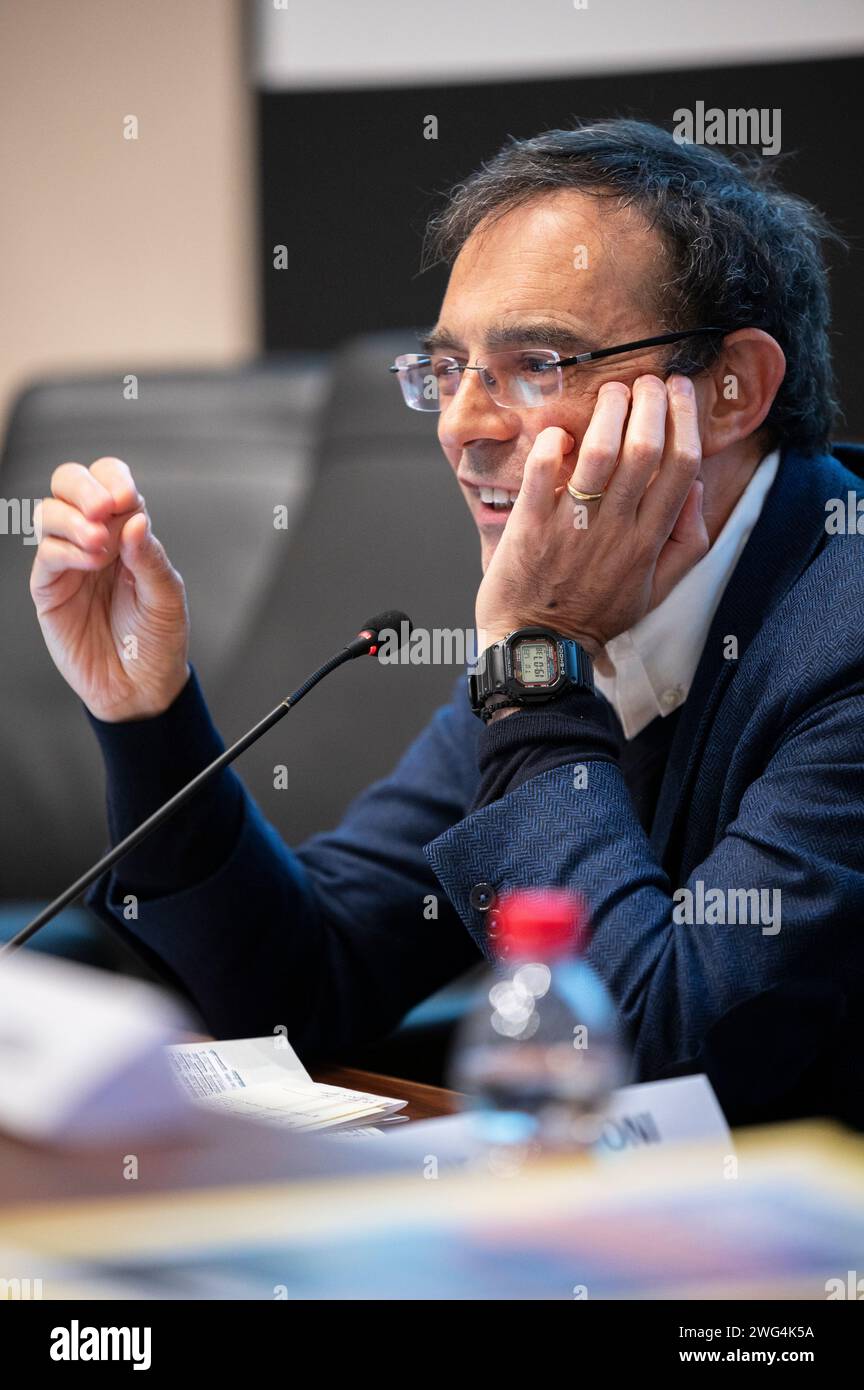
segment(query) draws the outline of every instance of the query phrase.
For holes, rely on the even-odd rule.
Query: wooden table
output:
[[[411,1120],[428,1119],[452,1114],[457,1110],[459,1101],[458,1093],[451,1090],[356,1069],[341,1067],[313,1068],[313,1077],[316,1082],[369,1092],[383,1096],[408,1100],[408,1106],[399,1113]]]
[[[293,1143],[287,1144],[286,1131],[251,1123],[228,1114],[196,1111],[195,1131],[188,1136],[163,1141],[132,1129],[114,1143],[78,1148],[66,1148],[31,1145],[0,1135],[0,1235],[2,1231],[2,1207],[30,1202],[188,1190],[234,1184],[279,1182],[301,1177],[326,1176],[318,1147],[305,1169],[302,1154],[302,1136],[292,1136]],[[404,1113],[411,1121],[452,1114],[459,1103],[456,1092],[351,1068],[330,1066],[312,1071],[317,1081],[408,1100]],[[138,1163],[138,1177],[130,1183],[126,1158],[131,1155]],[[362,1145],[357,1149],[357,1164],[363,1166]]]

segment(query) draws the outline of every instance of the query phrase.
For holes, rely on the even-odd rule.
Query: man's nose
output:
[[[477,371],[466,370],[461,373],[458,389],[453,396],[441,399],[438,433],[440,443],[444,449],[461,449],[473,440],[484,439],[506,440],[518,433],[520,426],[517,412],[497,406],[490,397]]]

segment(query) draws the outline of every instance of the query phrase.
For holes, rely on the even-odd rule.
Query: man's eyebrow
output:
[[[419,345],[423,352],[429,354],[447,349],[462,350],[458,338],[443,327],[438,327],[425,334],[419,335]]]
[[[549,320],[531,320],[518,323],[510,323],[491,326],[486,335],[485,346],[490,349],[527,345],[563,350],[565,354],[590,351],[594,346],[582,331],[572,328],[566,328]]]
[[[563,355],[575,355],[582,352],[594,350],[597,346],[583,331],[563,327],[550,320],[532,320],[519,323],[492,325],[484,336],[484,346],[489,350],[517,346],[547,347],[561,351]],[[429,353],[450,349],[464,352],[458,337],[444,327],[438,327],[420,339],[422,350]]]

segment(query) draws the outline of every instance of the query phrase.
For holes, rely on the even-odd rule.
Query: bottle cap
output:
[[[538,890],[517,890],[502,898],[496,910],[498,921],[496,939],[498,954],[503,958],[519,958],[543,961],[566,954],[578,954],[587,944],[587,908],[582,898],[569,890],[557,888]]]

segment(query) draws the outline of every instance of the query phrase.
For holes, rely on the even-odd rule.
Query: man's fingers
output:
[[[560,485],[564,458],[575,447],[575,440],[564,430],[557,427],[547,427],[539,432],[525,462],[521,486],[511,517],[517,530],[524,523],[543,524],[555,514],[558,497],[557,489]]]
[[[106,457],[98,460],[89,469],[76,462],[64,463],[55,470],[51,479],[51,490],[54,497],[78,508],[89,520],[104,521],[111,514],[130,512],[142,505],[143,501],[127,465],[119,459]]]
[[[65,570],[99,572],[116,559],[123,530],[130,517],[143,507],[143,502],[127,465],[117,458],[98,459],[89,469],[76,462],[66,462],[55,470],[51,480],[52,496],[44,498],[37,506],[36,525],[40,543],[35,556],[30,585],[33,595],[48,590]]]
[[[631,515],[635,513],[663,457],[667,426],[667,392],[665,384],[659,377],[648,374],[637,379],[632,386],[632,404],[618,464],[609,484],[604,506],[612,504],[619,515]]]
[[[696,480],[692,484],[669,537],[659,554],[654,577],[654,601],[660,603],[680,581],[707,552],[710,545],[702,511],[703,494],[704,490],[701,480]]]
[[[115,513],[131,512],[141,505],[141,498],[129,467],[124,461],[113,457],[106,457],[96,460],[90,467],[90,475],[107,490],[113,499]]]
[[[173,585],[179,582],[165,550],[153,533],[147,513],[137,512],[126,521],[120,535],[120,556],[123,563],[133,576],[138,596],[146,603],[151,600],[155,602],[164,597],[166,581]]]
[[[30,588],[34,597],[52,586],[61,573],[71,570],[97,573],[111,563],[116,556],[116,550],[111,547],[109,528],[105,523],[92,521],[75,506],[55,498],[45,498],[37,506],[36,524],[39,541],[31,573]],[[65,487],[70,480],[75,487],[76,479],[67,479],[60,484]]]
[[[577,462],[570,480],[574,488],[585,493],[603,492],[614,472],[621,448],[623,430],[631,400],[629,388],[623,382],[606,382],[599,390],[593,413],[580,445]]]
[[[639,520],[663,538],[670,534],[700,467],[702,458],[697,405],[693,383],[687,377],[671,377],[667,383],[669,406],[666,435],[666,445],[657,475],[644,497],[639,508]]]
[[[112,557],[103,551],[87,552],[71,542],[54,537],[48,537],[42,541],[36,553],[31,574],[30,590],[34,596],[51,585],[58,575],[68,570],[97,572],[113,562]]]
[[[109,545],[109,528],[102,522],[92,521],[73,505],[55,498],[45,498],[37,506],[36,528],[40,537],[52,537],[67,541],[89,553],[98,553]]]
[[[93,476],[89,470],[78,463],[70,462],[60,465],[52,474],[50,486],[54,497],[78,508],[88,519],[98,521],[103,520],[114,511],[113,500],[109,491]]]

